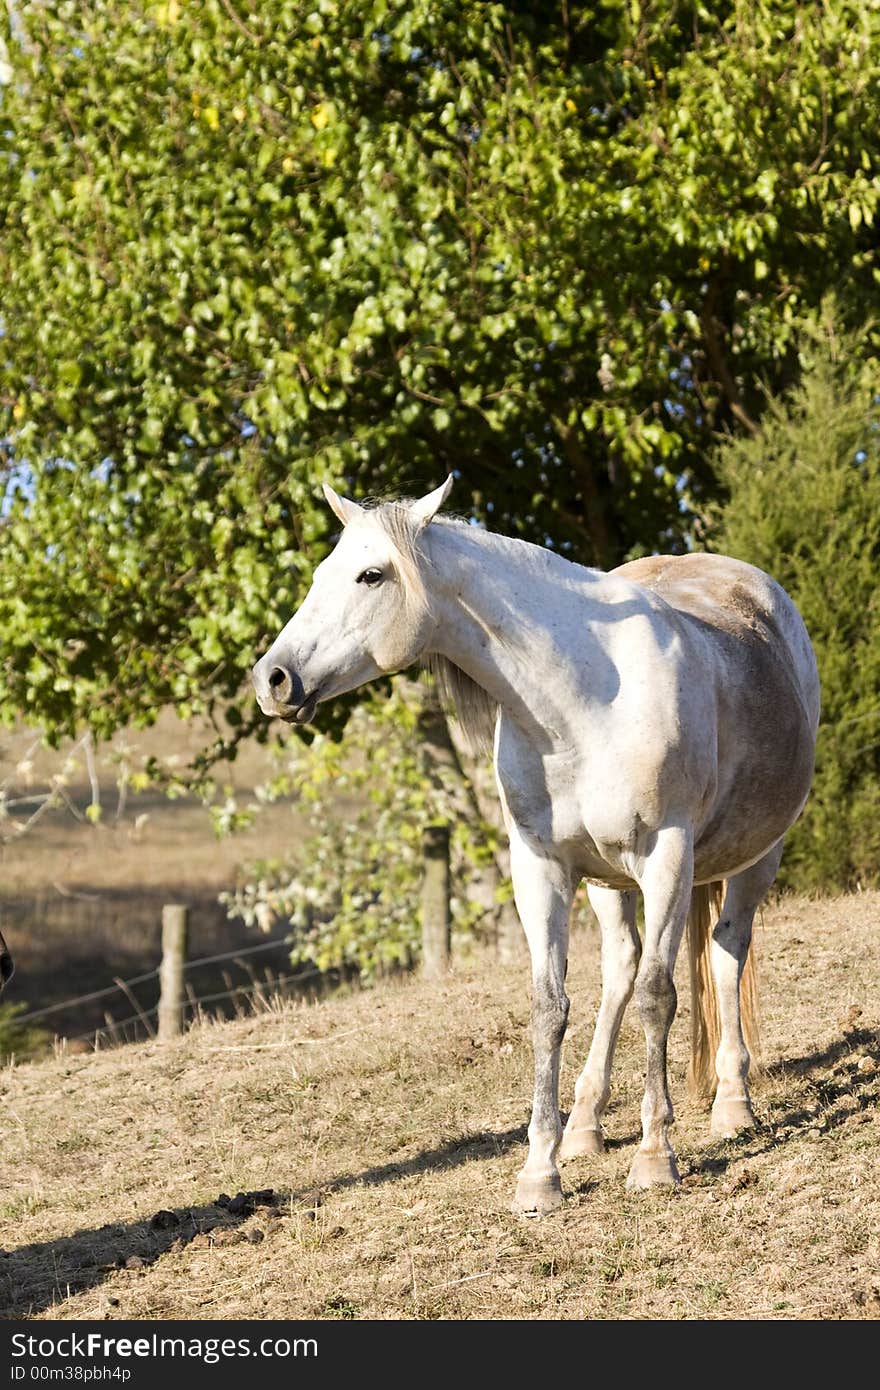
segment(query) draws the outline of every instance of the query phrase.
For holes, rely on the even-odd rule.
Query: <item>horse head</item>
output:
[[[344,528],[332,553],[317,567],[307,597],[264,656],[254,666],[252,676],[259,705],[265,714],[300,724],[310,721],[318,703],[357,688],[381,675],[405,669],[422,655],[434,628],[414,549],[419,535],[428,526],[449,494],[453,480],[451,474],[443,485],[416,501],[390,504],[371,510],[340,496],[324,483],[325,498]]]

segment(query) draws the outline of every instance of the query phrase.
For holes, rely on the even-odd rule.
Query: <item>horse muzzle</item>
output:
[[[309,722],[313,716],[320,694],[318,688],[306,695],[302,682],[295,672],[280,664],[270,664],[265,656],[253,667],[252,678],[258,703],[263,713],[271,717],[277,717],[289,723],[303,724]]]

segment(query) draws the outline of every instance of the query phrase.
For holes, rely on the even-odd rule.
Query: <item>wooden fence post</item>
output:
[[[449,827],[444,825],[433,825],[425,828],[423,835],[424,874],[421,898],[422,942],[422,972],[427,979],[441,978],[447,971],[450,952],[451,925],[450,918],[450,894]]]
[[[162,959],[159,972],[160,986],[160,996],[158,1008],[158,1037],[161,1042],[180,1035],[183,1031],[184,971],[187,953],[188,919],[188,908],[183,905],[164,905],[162,912]]]

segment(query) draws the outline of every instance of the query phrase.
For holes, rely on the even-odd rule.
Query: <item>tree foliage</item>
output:
[[[422,489],[456,469],[458,506],[496,527],[560,546],[580,560],[609,565],[641,550],[680,548],[714,481],[706,444],[718,429],[752,430],[761,410],[760,379],[778,390],[797,375],[797,332],[833,281],[844,318],[860,319],[877,294],[879,10],[856,0],[801,6],[793,0],[607,0],[600,6],[459,3],[445,0],[14,0],[0,58],[2,345],[0,428],[7,485],[0,539],[0,618],[4,633],[0,714],[28,716],[56,735],[88,724],[100,737],[173,703],[183,712],[216,708],[247,728],[253,706],[241,683],[254,655],[287,618],[330,539],[330,520],[315,500],[323,478],[356,494]]]
[[[807,366],[801,383],[786,396],[769,398],[759,435],[725,445],[719,456],[719,471],[730,492],[713,544],[769,571],[790,592],[802,613],[817,652],[823,704],[814,787],[804,815],[790,835],[783,861],[783,881],[803,888],[868,886],[880,879],[880,589],[880,400],[875,373],[864,373],[860,342],[827,326],[824,335],[805,347]]]

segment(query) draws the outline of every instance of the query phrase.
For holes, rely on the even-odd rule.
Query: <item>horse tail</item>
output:
[[[694,887],[687,923],[691,990],[691,1055],[688,1079],[690,1094],[703,1099],[711,1099],[716,1083],[715,1060],[721,1037],[720,1017],[711,964],[711,947],[714,928],[718,921],[727,885],[723,880]],[[754,942],[748,951],[740,985],[740,1008],[744,1039],[752,1061],[752,1076],[758,1069],[759,1043],[757,977]]]

